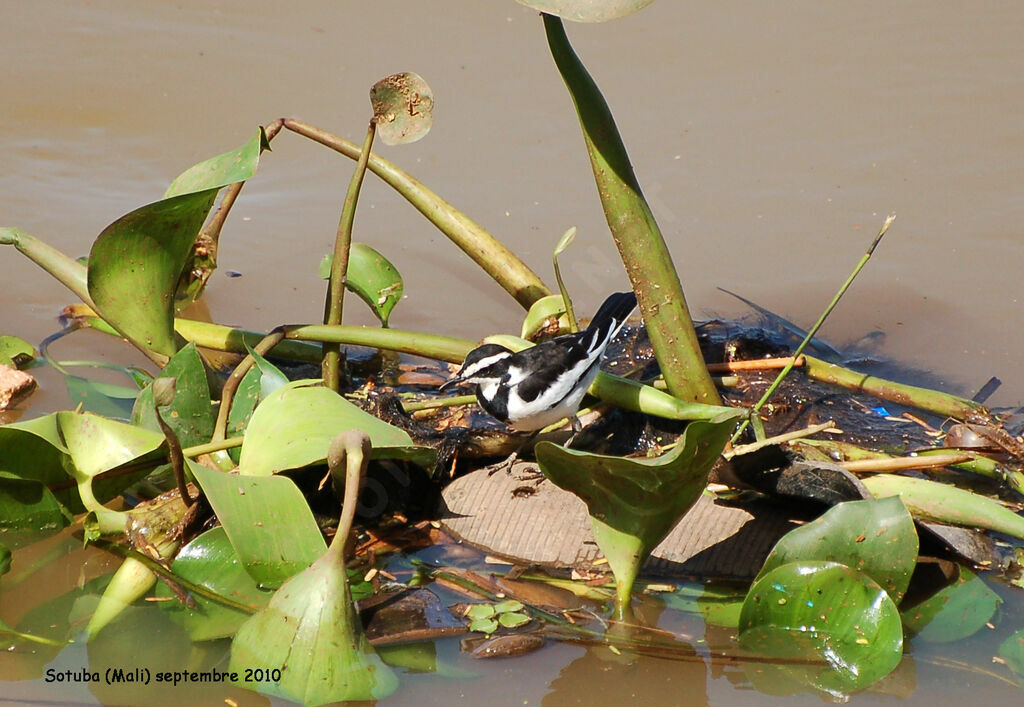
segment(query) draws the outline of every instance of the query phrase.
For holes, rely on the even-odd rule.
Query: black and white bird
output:
[[[469,352],[457,374],[440,387],[441,391],[460,384],[476,384],[475,393],[480,406],[493,417],[505,423],[514,430],[535,432],[566,418],[570,419],[575,433],[582,428],[576,415],[583,397],[597,375],[601,358],[608,344],[620,330],[637,304],[634,292],[611,294],[601,306],[586,329],[577,333],[560,336],[516,353],[498,344],[485,344]]]

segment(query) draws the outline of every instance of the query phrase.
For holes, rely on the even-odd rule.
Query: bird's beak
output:
[[[439,392],[444,392],[448,389],[452,388],[463,382],[463,377],[456,376],[442,384],[438,389]]]

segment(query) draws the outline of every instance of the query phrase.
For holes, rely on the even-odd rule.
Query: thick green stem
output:
[[[244,330],[213,323],[177,318],[175,322],[175,330],[186,340],[204,348],[241,354],[247,354],[246,344],[253,348],[265,338],[265,333]],[[322,346],[302,341],[292,341],[284,340],[277,344],[269,353],[283,359],[311,363],[320,363]]]
[[[15,228],[4,227],[0,229],[0,245],[13,245],[21,252],[67,287],[89,307],[94,311],[98,311],[88,291],[87,268],[62,252]],[[125,337],[155,364],[162,367],[167,363],[168,357],[145,346],[129,337]],[[118,332],[118,336],[124,335]]]
[[[867,393],[878,398],[939,415],[951,417],[968,422],[987,423],[993,418],[986,407],[971,400],[933,390],[895,382],[851,370],[804,354],[805,361],[804,370],[807,376],[815,380],[840,386],[855,391]]]
[[[215,442],[211,442],[181,449],[184,457],[191,458],[195,458],[204,454],[211,454],[215,452],[236,448],[241,446],[244,441],[244,437],[234,437],[221,440]]]
[[[284,327],[285,338],[303,341],[316,341],[372,347],[412,354],[457,363],[462,361],[468,352],[477,345],[473,342],[457,338],[419,332],[354,326],[299,325]]]
[[[527,310],[537,299],[552,294],[535,273],[504,245],[481,227],[424,185],[390,162],[371,153],[368,168],[404,197]],[[330,148],[352,159],[358,159],[362,153],[358,145],[304,122],[292,119],[284,119],[284,127]]]
[[[16,228],[4,227],[0,229],[0,245],[12,245],[59,281],[95,310],[88,292],[86,267],[72,258],[32,236]]]
[[[657,358],[670,392],[679,399],[718,405],[721,400],[706,369],[678,276],[666,244],[641,190],[609,108],[597,86],[571,47],[560,18],[544,14],[543,19],[551,52],[577,110],[607,221],[633,287]]]
[[[340,218],[335,243],[324,318],[324,325],[339,325],[342,319],[343,303],[354,219],[360,193],[376,131],[376,120],[370,120],[363,146],[348,188]],[[322,370],[325,387],[337,392],[340,387],[340,370],[341,364],[340,345],[328,342],[324,346]]]

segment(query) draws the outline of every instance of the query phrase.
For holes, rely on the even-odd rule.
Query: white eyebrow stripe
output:
[[[512,355],[507,352],[500,352],[479,360],[470,365],[467,369],[462,372],[462,377],[467,380],[475,375],[475,374],[484,370],[488,367]]]
[[[475,365],[484,368],[494,364],[510,356],[511,354],[507,352],[501,352],[484,358],[477,361]]]

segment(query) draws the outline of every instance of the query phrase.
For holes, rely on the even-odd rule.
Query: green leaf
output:
[[[255,365],[245,375],[240,382],[232,399],[225,433],[227,437],[237,437],[242,435],[248,424],[255,409],[261,401],[261,386],[262,372]],[[237,465],[239,461],[241,452],[239,447],[227,450],[233,462]]]
[[[218,189],[211,190],[173,197],[138,208],[105,228],[94,243],[89,257],[88,290],[102,317],[141,349],[170,357],[177,349],[173,327],[175,290],[197,235],[213,204]]]
[[[377,133],[386,145],[408,144],[419,140],[429,132],[433,121],[433,103],[432,92],[428,84],[417,74],[410,72],[404,72],[389,76],[379,81],[371,88],[370,97]]]
[[[17,368],[29,362],[35,358],[35,351],[31,344],[17,337],[9,335],[0,335],[0,364],[8,365],[13,368]]]
[[[870,492],[878,498],[899,495],[910,513],[916,518],[955,525],[987,529],[1024,539],[1024,519],[995,500],[967,491],[929,480],[888,474],[880,474],[860,479]]]
[[[272,393],[288,384],[290,382],[287,376],[273,364],[248,345],[248,342],[243,341],[248,354],[253,357],[254,363],[254,368],[258,369],[260,376],[259,380],[260,386],[260,400],[264,399]]]
[[[262,131],[239,151],[214,158],[192,168],[175,180],[164,199],[138,208],[107,226],[94,242],[89,256],[88,277],[88,292],[103,318],[140,348],[166,356],[172,356],[177,349],[173,326],[175,293],[180,276],[189,261],[193,244],[214,202],[218,190],[223,186],[246,179],[254,172],[260,149],[265,142]]]
[[[66,411],[56,413],[57,428],[70,457],[63,462],[65,469],[78,483],[78,496],[89,510],[96,510],[96,505],[115,497],[125,488],[148,474],[150,470],[144,466],[134,473],[96,479],[102,473],[136,461],[148,461],[155,464],[164,458],[164,435],[135,426],[87,413],[81,414]],[[76,512],[74,503],[64,503]],[[58,491],[58,499],[64,501]]]
[[[0,576],[5,574],[10,570],[11,564],[11,558],[12,554],[10,549],[5,545],[0,544]]]
[[[191,167],[176,178],[164,194],[165,199],[185,194],[202,192],[211,189],[218,189],[230,184],[247,180],[256,172],[261,152],[270,148],[262,126],[249,142],[235,150],[210,158]]]
[[[254,357],[255,365],[244,376],[233,397],[226,430],[228,436],[241,436],[246,428],[254,410],[262,400],[278,389],[288,384],[289,380],[278,368],[254,351],[247,342],[243,342],[249,354]],[[235,448],[228,451],[236,465],[240,457],[240,449]]]
[[[960,566],[957,580],[921,602],[909,607],[901,607],[902,621],[907,630],[918,639],[929,642],[943,643],[956,641],[973,635],[985,626],[995,614],[1002,600],[980,577],[966,567]]]
[[[918,537],[912,518],[898,497],[879,500],[851,501],[836,505],[816,520],[791,531],[781,538],[767,558],[757,577],[758,580],[780,565],[802,561],[829,561],[849,566],[866,574],[886,590],[896,604],[901,600],[907,589],[916,564],[919,547]]]
[[[163,368],[159,377],[176,379],[175,394],[171,405],[161,407],[161,416],[177,435],[183,447],[193,446],[209,441],[216,421],[216,412],[212,403],[205,365],[194,343],[189,343],[173,356]],[[139,393],[133,409],[132,420],[136,424],[161,434],[153,406],[152,382]]]
[[[205,587],[218,594],[257,610],[267,605],[272,594],[261,589],[244,568],[223,527],[219,526],[205,532],[183,547],[173,561],[171,568],[175,574],[185,580]],[[159,583],[155,596],[166,600],[159,604],[172,620],[182,626],[194,642],[232,636],[252,614],[195,594],[191,595],[197,606],[192,610],[179,601],[172,600],[174,596],[165,583]]]
[[[429,464],[433,463],[433,450],[417,447],[405,431],[390,425],[362,410],[339,395],[323,387],[300,387],[292,384],[273,393],[257,407],[247,427],[240,457],[240,472],[247,475],[264,476],[280,471],[325,462],[331,440],[348,429],[361,429],[369,435],[373,446],[372,458],[402,458]]]
[[[397,677],[377,656],[362,630],[351,596],[341,552],[328,551],[310,566],[283,584],[264,609],[246,621],[238,631],[232,643],[230,670],[242,673],[249,669],[260,668],[280,672],[280,682],[259,684],[260,691],[312,705],[338,701],[380,699],[394,692],[398,684]],[[268,479],[249,479],[258,483],[282,478],[275,477]]]
[[[190,470],[203,490],[247,572],[262,587],[275,587],[302,570],[323,554],[327,547],[305,499],[292,481],[285,476],[256,477],[218,472],[187,460]]]
[[[79,474],[89,477],[94,477],[103,472],[139,459],[160,448],[164,441],[163,435],[140,427],[108,419],[95,415],[65,411],[56,413],[61,436],[69,452],[72,464]]]
[[[39,481],[18,478],[12,474],[0,471],[0,526],[5,538],[11,538],[10,533],[17,537],[18,531],[42,531],[47,534],[58,531],[70,524],[73,520],[71,513],[59,503],[51,491]]]
[[[566,316],[565,301],[561,295],[549,295],[539,299],[532,305],[523,321],[521,335],[523,339],[532,339],[538,332],[557,327],[560,334],[563,329],[568,330],[568,320]]]
[[[83,411],[127,422],[131,417],[133,407],[139,392],[138,388],[131,388],[74,375],[65,375],[65,380],[72,406]]]
[[[694,587],[683,585],[671,593],[657,595],[669,608],[678,611],[700,615],[710,625],[736,629],[739,624],[740,611],[746,596],[746,590],[740,591],[736,588],[729,586],[710,585]]]
[[[483,603],[481,604],[474,604],[468,608],[465,615],[471,619],[488,619],[493,617],[496,612],[493,604]]]
[[[150,375],[137,367],[99,361],[54,361],[44,352],[44,357],[53,368],[64,377],[73,408],[123,421],[130,420],[132,407],[139,392],[151,379]],[[127,377],[134,385],[130,387],[90,379],[70,373],[67,368],[84,368],[103,369],[120,373]],[[59,336],[65,335],[66,331]]]
[[[493,618],[482,618],[471,621],[468,628],[471,631],[483,633],[489,635],[493,633],[498,629],[499,625],[498,621]]]
[[[530,617],[525,614],[517,612],[503,612],[498,615],[497,619],[499,624],[506,628],[517,628],[530,622]]]
[[[366,244],[357,242],[351,245],[345,286],[355,293],[369,305],[381,322],[386,327],[392,310],[402,297],[403,289],[403,281],[397,269],[381,254]]]
[[[1002,642],[998,650],[998,655],[1005,660],[1007,664],[1020,680],[1024,681],[1024,628],[1013,634]]]
[[[547,14],[556,15],[568,20],[578,22],[595,23],[604,22],[620,18],[638,11],[650,4],[655,0],[516,0],[521,4]]]
[[[499,614],[503,613],[516,612],[523,610],[523,604],[516,600],[511,599],[499,602],[493,605],[494,612]]]
[[[812,660],[826,665],[808,667],[807,678],[810,684],[833,695],[843,694],[867,687],[892,671],[902,659],[903,634],[898,610],[886,591],[865,575],[844,565],[828,562],[798,562],[779,566],[758,580],[749,591],[740,615],[740,646],[764,656],[789,660]]]
[[[669,392],[683,402],[719,403],[719,395],[704,363],[696,333],[670,252],[639,184],[611,112],[597,85],[573,50],[560,19],[546,14],[542,18],[552,56],[576,107],[606,220],[636,293],[647,332]],[[593,9],[606,10],[609,6],[603,3]]]
[[[67,483],[69,477],[63,465],[68,456],[68,451],[61,438],[57,425],[57,412],[46,416],[0,426],[0,469],[20,478],[39,481],[52,490]],[[57,499],[74,513],[81,513],[84,509],[74,487],[56,493]]]
[[[535,452],[543,473],[555,484],[579,496],[587,505],[597,543],[607,558],[617,582],[617,608],[620,613],[627,610],[631,591],[637,572],[649,554],[691,507],[705,487],[710,469],[718,458],[734,427],[735,415],[725,415],[714,421],[696,421],[690,423],[672,451],[654,459],[630,459],[592,454],[563,448],[548,442],[538,443]]]
[[[147,474],[149,470],[143,467],[137,472],[98,479],[90,491],[88,482],[100,473],[132,461],[151,460],[155,463],[162,455],[163,437],[140,428],[86,413],[58,412],[42,417],[0,426],[0,471],[9,472],[9,476],[40,482],[51,490],[56,500],[74,514],[86,511],[81,492],[90,500],[94,495],[97,503],[104,503]],[[76,480],[78,487],[68,484],[69,479]]]
[[[400,274],[393,264],[377,251],[364,243],[355,242],[351,243],[345,287],[360,297],[371,309],[381,322],[383,326],[387,327],[390,314],[396,304],[401,300],[404,284]],[[321,279],[329,279],[333,260],[333,254],[325,254],[318,268],[318,274]]]

